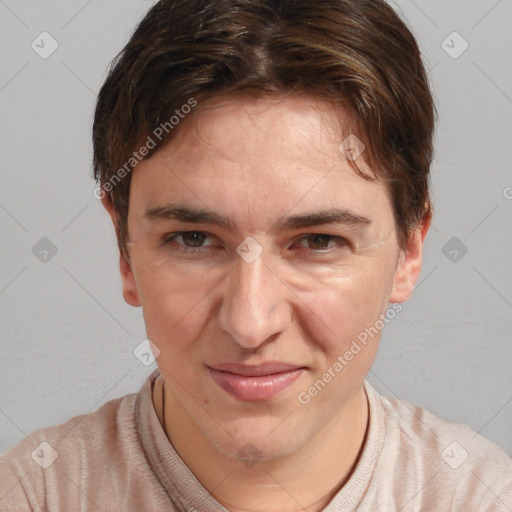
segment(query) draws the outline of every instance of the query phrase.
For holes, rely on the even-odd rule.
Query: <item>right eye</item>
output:
[[[189,231],[187,232],[178,232],[167,235],[164,239],[163,245],[168,246],[173,250],[192,253],[203,252],[211,245],[203,246],[204,241],[209,235],[205,233],[197,231]],[[178,241],[181,239],[182,242]]]

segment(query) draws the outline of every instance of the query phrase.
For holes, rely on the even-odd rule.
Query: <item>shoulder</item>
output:
[[[26,437],[2,457],[1,461],[10,463],[13,467],[22,469],[31,467],[34,463],[38,466],[49,466],[58,461],[60,465],[64,464],[68,466],[73,463],[73,457],[82,457],[93,451],[95,456],[101,456],[105,447],[110,449],[118,443],[123,441],[124,437],[117,435],[121,430],[127,435],[134,427],[133,417],[136,394],[130,394],[106,403],[96,411],[86,414],[78,415],[59,425],[36,430]]]
[[[62,488],[64,483],[74,482],[79,486],[81,475],[81,468],[111,465],[116,456],[123,452],[123,444],[130,444],[130,438],[136,436],[134,409],[137,394],[131,394],[110,401],[94,412],[73,417],[63,424],[34,431],[0,458],[0,510],[29,510],[28,503],[33,510],[44,509],[43,505],[47,501],[49,492]]]
[[[366,384],[366,388],[372,396],[375,406],[381,408],[385,426],[385,440],[380,463],[381,468],[394,469],[398,478],[394,485],[400,485],[410,489],[409,498],[422,507],[440,506],[439,510],[463,510],[512,510],[512,459],[496,444],[480,435],[467,425],[442,419],[424,408],[412,404],[404,400],[382,396],[373,387]]]

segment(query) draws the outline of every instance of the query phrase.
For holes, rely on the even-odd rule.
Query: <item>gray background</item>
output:
[[[126,42],[135,24],[154,1],[147,0],[0,0],[0,111],[1,115],[0,262],[0,311],[2,356],[0,360],[0,454],[35,429],[60,423],[73,416],[94,410],[107,401],[138,390],[146,376],[157,366],[144,367],[131,353],[145,337],[142,312],[123,303],[115,237],[109,218],[92,192],[90,134],[95,99],[109,63]],[[442,418],[467,424],[512,455],[512,339],[512,187],[512,143],[511,0],[400,1],[396,3],[410,24],[424,52],[440,114],[433,171],[434,225],[427,239],[423,271],[416,292],[395,320],[384,330],[380,351],[368,379],[383,393],[423,406]],[[44,30],[50,33],[60,46],[44,60],[30,46]],[[45,236],[57,247],[56,255],[48,254],[46,263],[33,247]],[[463,47],[454,30],[470,44],[466,51],[454,59]]]

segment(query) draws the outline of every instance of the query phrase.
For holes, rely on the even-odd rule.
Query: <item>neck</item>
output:
[[[155,384],[153,399],[159,420],[174,448],[201,484],[219,503],[232,512],[265,512],[269,510],[317,512],[322,511],[349,479],[361,454],[366,437],[368,422],[368,403],[364,389],[360,388],[339,414],[300,449],[288,456],[259,463],[253,467],[241,468],[240,461],[223,453],[208,440],[192,418],[167,388],[164,396],[164,382],[160,375]]]

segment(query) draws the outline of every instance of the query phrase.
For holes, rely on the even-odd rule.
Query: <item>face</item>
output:
[[[390,196],[386,184],[361,178],[338,146],[350,134],[345,127],[347,118],[329,104],[305,96],[282,99],[236,99],[204,105],[180,123],[178,135],[152,159],[142,162],[133,170],[129,207],[130,264],[120,257],[125,301],[142,307],[148,336],[161,352],[156,360],[170,394],[210,442],[226,453],[235,455],[245,443],[253,443],[267,459],[299,449],[326,425],[335,421],[362,385],[376,354],[380,332],[363,340],[363,333],[381,331],[383,316],[391,303],[407,300],[420,269],[422,235],[412,236],[407,251],[399,251]],[[354,162],[365,171],[364,153]]]

